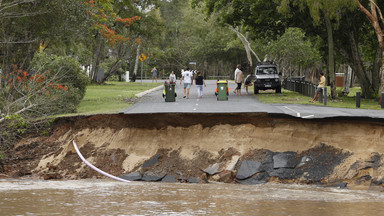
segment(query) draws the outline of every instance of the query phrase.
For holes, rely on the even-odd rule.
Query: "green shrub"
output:
[[[44,102],[51,110],[51,114],[74,112],[76,108],[84,96],[86,91],[86,87],[89,83],[89,79],[85,72],[81,68],[79,63],[76,59],[71,57],[63,56],[48,55],[44,53],[36,54],[31,64],[31,70],[39,73],[43,73],[46,77],[46,80],[50,80],[59,87],[55,93],[56,96],[54,101],[48,101]],[[52,85],[48,81],[46,85]],[[65,88],[63,92],[63,87]]]

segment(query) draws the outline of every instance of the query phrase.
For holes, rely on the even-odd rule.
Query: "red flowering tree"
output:
[[[96,43],[94,48],[91,71],[90,75],[92,80],[96,82],[98,80],[96,75],[99,68],[99,65],[102,60],[104,51],[106,48],[110,48],[116,46],[120,46],[116,49],[123,53],[122,56],[127,52],[127,44],[131,43],[132,41],[129,36],[130,29],[129,29],[132,24],[141,19],[141,17],[137,16],[130,17],[126,18],[120,17],[116,11],[116,5],[115,1],[111,0],[88,0],[83,2],[87,9],[88,13],[93,23],[92,28],[97,29],[96,39]],[[118,58],[112,65],[110,69],[107,74],[112,74],[111,71],[119,67],[123,62],[125,58]],[[135,43],[140,43],[140,40],[135,39]],[[107,77],[105,77],[101,82],[105,81]]]

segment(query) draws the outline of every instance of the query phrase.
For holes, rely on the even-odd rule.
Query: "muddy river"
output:
[[[30,180],[0,180],[0,215],[207,215],[327,215],[381,215],[384,210],[384,196],[382,192],[359,190],[353,190],[292,184],[291,185],[279,184],[243,185],[217,183],[211,184],[156,183],[135,182],[125,183],[108,180],[36,181]]]

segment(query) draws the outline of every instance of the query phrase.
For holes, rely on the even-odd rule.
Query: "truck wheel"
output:
[[[254,87],[254,94],[258,94],[259,93],[259,89],[255,86]]]

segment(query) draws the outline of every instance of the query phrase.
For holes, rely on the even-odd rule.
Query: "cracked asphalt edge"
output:
[[[163,85],[160,85],[160,86],[153,88],[143,92],[141,92],[135,95],[135,96],[139,98],[145,95],[155,91],[159,90],[163,88]]]

